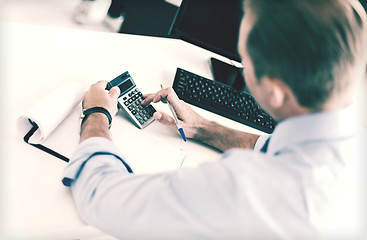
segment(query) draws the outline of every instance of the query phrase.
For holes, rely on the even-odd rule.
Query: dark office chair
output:
[[[167,37],[171,37],[168,34],[171,24],[177,11],[177,7],[162,0],[129,0],[126,4],[125,18],[121,28],[119,32],[124,33],[134,34],[150,36]]]

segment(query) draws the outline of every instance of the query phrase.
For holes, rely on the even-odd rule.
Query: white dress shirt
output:
[[[365,182],[367,137],[365,130],[361,124],[355,107],[351,106],[337,111],[310,114],[290,118],[279,123],[271,137],[266,154],[259,151],[269,136],[260,137],[254,150],[233,149],[223,153],[218,161],[209,162],[192,169],[182,168],[176,171],[147,175],[129,174],[118,149],[109,140],[102,138],[90,138],[81,143],[65,170],[64,185],[70,186],[79,214],[84,221],[120,239],[322,239],[355,239],[362,236],[365,227],[366,199]],[[122,146],[121,151],[129,151]]]

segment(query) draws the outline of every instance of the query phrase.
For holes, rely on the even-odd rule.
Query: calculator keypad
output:
[[[153,115],[155,111],[156,111],[152,105],[142,106],[141,103],[143,101],[142,94],[139,90],[139,89],[135,88],[127,94],[125,94],[122,98],[123,103],[125,107],[136,120],[138,122],[142,125],[143,125],[148,122],[150,122]]]

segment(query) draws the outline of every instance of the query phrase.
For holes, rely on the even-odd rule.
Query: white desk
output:
[[[68,189],[61,184],[61,177],[66,163],[31,146],[24,143],[15,125],[16,118],[38,101],[47,93],[64,82],[72,80],[89,85],[101,79],[110,80],[126,70],[130,72],[140,89],[145,93],[154,92],[160,89],[160,83],[171,87],[177,66],[208,78],[212,77],[208,62],[210,57],[222,58],[215,54],[179,40],[108,33],[104,33],[16,24],[1,23],[2,38],[1,43],[1,100],[1,145],[1,181],[0,238],[47,239],[62,239],[85,238],[102,235],[99,231],[82,223],[77,214]],[[215,159],[219,153],[207,147],[191,141],[184,143],[178,134],[156,122],[142,131],[150,132],[184,149],[187,155],[183,166],[188,167],[195,166],[201,162]],[[200,113],[208,118],[234,128],[252,132],[257,131],[238,123],[194,107]],[[128,121],[118,115],[113,121]],[[127,124],[128,127],[135,128],[133,124]]]

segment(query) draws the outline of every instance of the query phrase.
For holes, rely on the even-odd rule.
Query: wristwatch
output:
[[[112,119],[111,115],[108,110],[102,107],[94,107],[87,109],[83,109],[83,111],[81,116],[82,122],[81,120],[81,125],[83,125],[83,124],[89,116],[90,114],[98,112],[101,113],[105,114],[107,116],[109,123],[109,127],[111,127]]]

